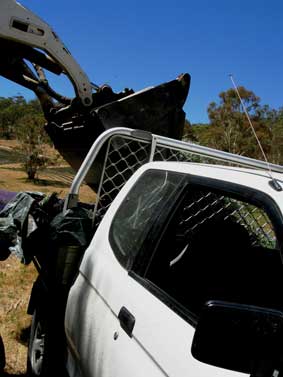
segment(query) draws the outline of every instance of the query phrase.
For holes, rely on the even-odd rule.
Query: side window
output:
[[[173,201],[176,193],[183,179],[182,174],[169,173],[165,171],[149,170],[142,175],[131,190],[116,213],[111,226],[110,235],[110,242],[116,256],[119,261],[125,269],[130,269],[135,258],[141,248],[143,243],[155,222],[168,202]]]
[[[192,183],[187,185],[187,191],[178,208],[166,228],[149,258],[150,262],[145,273],[141,277],[152,292],[168,303],[168,299],[171,308],[196,320],[204,303],[210,300],[220,300],[283,309],[283,302],[280,288],[283,283],[283,271],[278,241],[276,237],[273,224],[264,209],[244,199],[240,199],[229,193]]]

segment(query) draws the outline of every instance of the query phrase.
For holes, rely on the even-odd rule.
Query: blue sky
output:
[[[115,91],[129,86],[136,90],[171,80],[183,72],[188,72],[192,75],[191,89],[185,107],[188,119],[194,123],[207,121],[207,106],[212,101],[217,101],[218,94],[232,86],[229,76],[231,72],[237,84],[254,91],[261,99],[261,103],[276,108],[283,106],[282,92],[283,88],[283,4],[282,0],[258,1],[242,1],[216,0],[212,1],[166,0],[145,0],[141,1],[117,0],[96,1],[92,0],[78,1],[56,0],[24,0],[20,2],[39,15],[53,27],[93,82],[100,84],[109,83]],[[33,98],[33,93],[0,78],[0,96],[10,96],[20,93],[29,98]],[[72,93],[71,87],[63,80],[56,80],[56,89],[66,95]]]

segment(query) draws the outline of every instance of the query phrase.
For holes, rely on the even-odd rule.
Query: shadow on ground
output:
[[[18,342],[26,346],[28,346],[28,345],[30,334],[31,325],[27,327],[23,328],[16,334],[16,338]]]
[[[8,164],[13,163],[17,163],[22,162],[23,156],[23,154],[13,150],[9,150],[1,149],[0,147],[0,165]]]
[[[35,184],[33,185],[48,186],[53,186],[57,188],[69,188],[71,184],[56,180],[42,179],[36,179],[33,183]]]

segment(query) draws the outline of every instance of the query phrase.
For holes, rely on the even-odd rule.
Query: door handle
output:
[[[130,313],[126,307],[122,307],[119,312],[118,317],[120,324],[120,325],[125,332],[126,332],[129,337],[133,337],[132,333],[135,323],[135,317]]]

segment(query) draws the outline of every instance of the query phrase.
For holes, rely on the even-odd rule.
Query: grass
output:
[[[6,371],[7,375],[21,374],[25,374],[28,334],[28,329],[30,325],[31,318],[26,313],[29,296],[31,290],[32,284],[36,277],[37,273],[33,265],[25,266],[20,264],[19,260],[14,257],[10,257],[5,261],[0,263],[0,332],[4,341],[6,353]]]
[[[38,179],[34,182],[29,181],[22,166],[23,155],[18,152],[18,143],[14,140],[0,140],[0,190],[17,191],[39,191],[47,194],[56,191],[62,199],[67,195],[74,176],[74,172],[71,167],[62,160],[59,159],[58,165],[49,167],[39,172]],[[86,185],[82,185],[80,192],[80,200],[87,202],[95,202],[95,193]],[[56,152],[53,148],[48,146],[46,147],[48,155],[52,157]]]
[[[5,376],[25,376],[28,334],[31,318],[26,312],[30,293],[33,282],[36,279],[37,273],[33,265],[25,266],[20,264],[19,260],[14,257],[9,257],[6,261],[0,262],[0,333],[4,340],[6,352],[6,363]],[[56,191],[63,199],[67,194],[74,174],[71,168],[61,160],[58,165],[49,167],[43,171],[39,172],[39,176],[36,182],[27,181],[26,175],[22,167],[22,161],[23,157],[17,150],[17,142],[13,140],[9,141],[5,140],[0,140],[0,189],[14,192],[23,191],[39,191],[48,194]],[[84,184],[80,191],[80,199],[85,202],[94,202],[95,198],[94,192]],[[47,152],[51,155],[56,152],[50,147]]]

